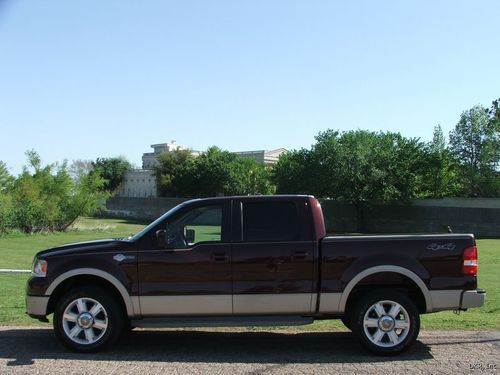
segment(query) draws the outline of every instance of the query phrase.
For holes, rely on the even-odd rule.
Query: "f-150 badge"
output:
[[[130,260],[135,259],[135,256],[131,256],[122,254],[118,254],[114,256],[113,259],[119,262],[122,262],[123,260],[130,259]]]
[[[441,244],[433,243],[427,246],[428,251],[429,250],[437,251],[440,250],[448,250],[450,251],[455,249],[456,247],[456,245],[452,243]]]

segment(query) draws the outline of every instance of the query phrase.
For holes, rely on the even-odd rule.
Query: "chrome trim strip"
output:
[[[255,315],[246,316],[242,315],[240,316],[182,316],[136,319],[138,320],[131,320],[131,325],[135,327],[161,328],[168,327],[234,327],[257,326],[294,326],[310,324],[315,320],[311,317],[305,317],[294,315],[269,315],[265,316]]]

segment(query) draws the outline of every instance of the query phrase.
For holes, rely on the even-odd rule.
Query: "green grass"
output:
[[[0,236],[0,268],[30,269],[34,255],[40,250],[68,243],[96,239],[122,237],[127,236],[142,229],[146,223],[137,222],[119,219],[80,218],[69,231],[56,233],[27,235],[21,234],[12,234]],[[0,273],[0,324],[18,325],[31,324],[40,324],[35,320],[28,317],[25,313],[25,284],[30,274],[20,274]]]
[[[88,240],[129,236],[131,234],[135,233],[144,227],[146,223],[142,224],[120,219],[79,218],[69,231],[65,232],[49,233],[29,235],[19,234],[13,234],[5,235],[0,237],[0,268],[6,268],[27,269],[31,268],[33,257],[38,251],[48,248],[68,243]]]
[[[480,308],[471,309],[465,312],[460,313],[458,316],[452,312],[442,312],[421,316],[422,328],[427,329],[492,329],[490,328],[500,329],[500,240],[496,239],[484,239],[482,240],[477,240],[479,263],[478,287],[486,289],[487,293],[486,302],[484,306]]]
[[[72,230],[64,233],[27,235],[15,234],[0,237],[0,268],[9,268],[30,269],[34,254],[40,250],[65,243],[95,239],[127,236],[140,230],[144,224],[118,219],[108,219],[82,218],[77,222]],[[456,315],[451,312],[445,312],[423,315],[421,319],[423,329],[500,329],[500,240],[486,240],[478,240],[480,269],[479,274],[479,287],[486,289],[488,294],[485,306]],[[25,315],[25,284],[29,274],[14,274],[0,273],[0,325],[28,325],[41,324]],[[299,330],[334,330],[345,329],[340,321],[329,320],[318,321],[311,325],[300,327]],[[196,237],[215,234],[208,228],[198,228]]]

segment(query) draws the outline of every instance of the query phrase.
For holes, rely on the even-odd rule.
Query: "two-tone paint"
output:
[[[308,316],[318,319],[342,316],[359,291],[367,288],[386,287],[410,288],[419,300],[421,312],[429,312],[480,306],[484,301],[484,293],[477,293],[477,277],[462,275],[462,255],[465,248],[476,245],[473,235],[451,234],[440,235],[350,236],[325,237],[325,227],[320,205],[313,196],[287,196],[227,197],[194,200],[184,203],[158,220],[140,235],[129,239],[116,239],[95,241],[66,245],[40,252],[36,257],[48,261],[47,277],[31,277],[27,285],[27,311],[32,317],[43,318],[52,312],[58,298],[67,288],[84,283],[98,283],[113,290],[120,299],[129,318],[136,320],[149,317],[188,316],[212,316],[285,315]],[[242,205],[246,202],[273,202],[278,201],[292,202],[295,206],[300,222],[296,241],[244,242],[242,234]],[[167,249],[159,245],[156,234],[169,221],[195,208],[222,204],[223,210],[221,241],[199,243],[189,248]]]

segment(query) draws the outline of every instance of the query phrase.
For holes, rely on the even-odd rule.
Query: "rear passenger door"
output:
[[[313,284],[313,245],[309,215],[310,211],[306,201],[297,201],[289,199],[275,199],[261,198],[256,200],[242,198],[233,204],[233,215],[234,219],[232,257],[233,300],[233,314],[278,314],[307,313],[311,312]]]

